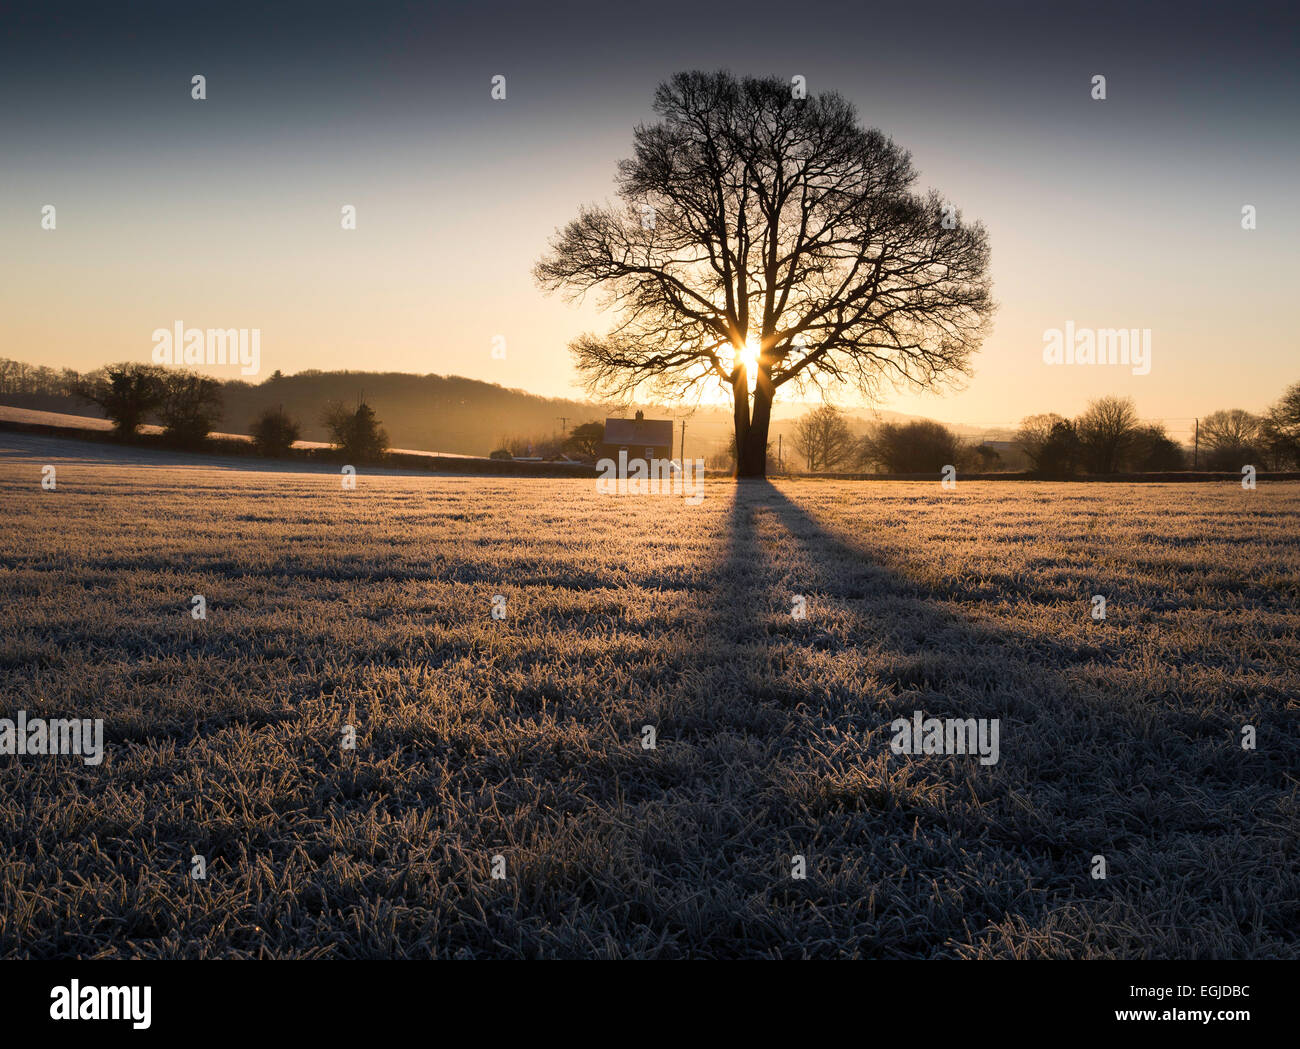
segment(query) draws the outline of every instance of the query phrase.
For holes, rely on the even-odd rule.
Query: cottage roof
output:
[[[606,418],[604,440],[606,444],[633,447],[671,447],[673,442],[673,424],[671,420],[631,419]]]

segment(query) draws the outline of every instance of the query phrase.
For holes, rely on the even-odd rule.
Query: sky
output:
[[[550,237],[584,205],[611,199],[614,173],[663,78],[691,67],[806,78],[809,91],[836,90],[913,156],[921,188],[934,186],[989,229],[998,315],[963,391],[885,394],[878,407],[977,425],[1007,425],[1039,410],[1074,414],[1101,394],[1133,395],[1144,418],[1168,418],[1174,433],[1214,408],[1262,409],[1300,376],[1293,312],[1297,271],[1300,63],[1296,16],[1282,5],[870,3],[507,3],[27,4],[0,17],[0,356],[83,370],[113,360],[149,360],[154,329],[175,325],[261,329],[261,373],[350,368],[464,375],[548,395],[580,395],[566,344],[612,323],[594,307],[543,294],[530,274]],[[1044,332],[1071,323],[1078,327],[1150,329],[1151,371],[1044,364]],[[506,76],[506,100],[491,99],[491,78]],[[341,229],[342,206],[356,207],[356,230]],[[193,75],[206,77],[206,100],[191,98]],[[1106,100],[1091,98],[1094,75],[1106,76]],[[1256,229],[1242,229],[1242,206],[1256,208]],[[42,207],[55,205],[56,228],[42,229]],[[847,389],[837,403],[862,403]]]

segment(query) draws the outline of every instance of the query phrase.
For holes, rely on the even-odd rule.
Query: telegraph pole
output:
[[[562,427],[562,433],[567,433],[567,416],[556,417],[561,421]]]
[[[778,434],[778,474],[783,476],[783,434]]]
[[[1198,468],[1199,456],[1199,418],[1196,418],[1195,423],[1194,456],[1194,462],[1193,467],[1195,471]]]
[[[681,486],[683,498],[686,498],[685,472],[686,470],[685,443],[686,421],[683,417],[682,422],[680,461],[682,484]],[[697,478],[696,483],[698,484],[702,478]]]

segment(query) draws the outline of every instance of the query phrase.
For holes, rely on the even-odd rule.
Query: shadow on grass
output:
[[[1126,693],[1097,683],[1115,657],[1103,646],[1072,643],[1011,624],[972,620],[958,581],[945,588],[920,583],[860,536],[841,537],[767,481],[738,483],[716,584],[717,662],[734,688],[719,688],[699,712],[708,732],[749,734],[757,743],[756,765],[716,782],[720,805],[746,815],[712,851],[732,857],[730,897],[746,901],[749,947],[766,953],[861,954],[876,956],[1286,956],[1284,931],[1294,914],[1297,875],[1285,873],[1287,792],[1281,771],[1249,764],[1226,732],[1230,710],[1190,715],[1142,686]],[[969,756],[891,755],[889,723],[919,710],[927,717],[999,719],[1002,760],[990,767]],[[808,880],[790,879],[789,865],[798,853],[808,861]],[[810,604],[806,621],[790,615],[796,593]],[[1107,879],[1092,877],[1098,855],[1106,859]]]
[[[0,916],[0,953],[170,955],[673,957],[1295,956],[1300,876],[1295,854],[1297,742],[1277,731],[1254,756],[1233,747],[1234,700],[1164,689],[1162,666],[1120,665],[1112,647],[1054,635],[1050,607],[1031,618],[1036,576],[1024,573],[1015,586],[909,571],[855,525],[833,526],[771,484],[741,483],[684,528],[693,536],[689,563],[660,576],[638,548],[606,560],[625,576],[588,604],[565,592],[540,631],[468,630],[450,595],[421,594],[398,623],[395,586],[340,608],[341,594],[322,585],[314,631],[300,630],[297,606],[250,620],[270,644],[247,646],[238,618],[201,661],[188,651],[123,672],[140,647],[118,634],[186,640],[164,617],[96,632],[81,609],[51,608],[10,651],[13,666],[38,654],[48,662],[27,679],[25,701],[78,688],[102,700],[131,739],[100,772],[33,764],[4,766],[0,888],[25,903]],[[918,710],[928,716],[1000,719],[1000,762],[986,767],[970,756],[892,755],[889,722]],[[337,729],[357,700],[364,745],[341,756]],[[214,862],[202,892],[190,885],[186,863],[196,848]],[[56,628],[95,640],[74,658],[50,641]],[[303,601],[303,580],[289,576],[268,594]],[[453,560],[428,567],[429,578],[463,581]],[[497,852],[508,860],[510,877],[494,881],[487,870]],[[1109,878],[1090,877],[1094,855],[1106,857]],[[583,566],[574,579],[596,583],[606,570]],[[538,543],[536,579],[556,548]],[[641,747],[643,726],[658,728],[657,749]],[[222,722],[214,734],[186,728],[210,717]],[[808,618],[791,615],[794,595],[807,598]],[[474,562],[465,578],[483,581],[492,571]],[[247,571],[254,558],[234,558],[226,571]],[[391,570],[392,552],[375,555],[379,572]]]

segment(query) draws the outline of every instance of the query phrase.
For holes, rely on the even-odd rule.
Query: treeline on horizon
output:
[[[1199,419],[1194,443],[1190,448],[1172,439],[1162,423],[1142,420],[1132,397],[1107,396],[1095,399],[1075,419],[1048,412],[1024,417],[1013,439],[1001,450],[993,442],[968,442],[944,424],[928,420],[875,423],[859,434],[838,409],[825,404],[797,420],[792,445],[811,473],[832,473],[852,470],[890,474],[934,474],[951,465],[960,472],[989,473],[1019,469],[1022,464],[1037,476],[1058,478],[1189,471],[1238,471],[1247,466],[1270,471],[1300,470],[1300,385],[1297,381],[1260,415],[1238,408],[1216,410]],[[1008,465],[1005,452],[1022,460]]]
[[[559,433],[561,416],[567,418],[567,428],[604,418],[604,408],[562,398],[547,398],[473,379],[432,374],[309,370],[286,376],[277,371],[259,384],[238,380],[215,380],[220,404],[212,429],[237,434],[251,434],[254,423],[269,409],[277,409],[299,423],[301,440],[326,442],[332,439],[325,418],[332,405],[341,404],[354,408],[364,400],[381,419],[392,447],[486,456],[501,445],[503,436],[525,433]],[[0,398],[17,407],[104,418],[104,413],[77,392],[104,381],[111,365],[83,373],[0,359]],[[165,426],[157,409],[149,411],[141,422]]]
[[[532,394],[454,375],[309,370],[289,377],[277,371],[261,383],[216,379],[196,372],[128,362],[79,373],[0,358],[0,398],[14,406],[112,419],[118,437],[131,440],[144,422],[164,427],[164,438],[176,446],[197,447],[215,430],[250,435],[263,454],[277,454],[299,439],[356,451],[361,461],[375,460],[391,447],[503,458],[526,454],[594,461],[607,407]],[[1260,415],[1236,408],[1216,410],[1201,418],[1197,443],[1190,448],[1173,440],[1160,423],[1140,420],[1133,398],[1101,397],[1074,419],[1048,412],[1026,416],[1011,442],[971,441],[933,420],[879,421],[856,430],[841,410],[825,404],[796,419],[782,462],[769,451],[770,470],[798,471],[800,458],[807,473],[873,472],[887,474],[937,473],[950,464],[962,472],[990,473],[1026,470],[1047,477],[1197,470],[1236,471],[1247,465],[1270,471],[1300,469],[1300,381]],[[712,469],[735,465],[734,441],[706,457]]]

